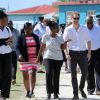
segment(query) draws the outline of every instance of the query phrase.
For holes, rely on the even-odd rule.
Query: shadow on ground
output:
[[[55,99],[51,98],[50,100],[72,100],[72,98],[65,98]],[[46,98],[42,97],[40,98],[31,98],[34,100],[49,100]],[[77,99],[80,100],[100,100],[100,99],[92,98],[89,98],[85,99]]]

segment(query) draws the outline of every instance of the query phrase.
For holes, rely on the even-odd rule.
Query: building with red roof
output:
[[[49,5],[39,5],[41,6],[37,6],[29,8],[19,10],[15,11],[7,12],[8,16],[9,14],[9,19],[13,21],[14,22],[14,26],[19,29],[22,28],[24,23],[27,22],[36,23],[38,21],[38,17],[48,14],[53,13],[55,13],[59,10],[53,6]]]
[[[50,13],[57,12],[57,8],[54,7],[50,5],[40,5],[42,6],[37,6],[33,7],[20,10],[9,12],[8,13],[9,15],[13,15],[26,14],[46,14]]]

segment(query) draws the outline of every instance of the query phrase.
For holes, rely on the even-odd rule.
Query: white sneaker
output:
[[[96,95],[100,95],[100,91],[96,91]]]

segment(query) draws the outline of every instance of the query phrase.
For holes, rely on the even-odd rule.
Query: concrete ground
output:
[[[73,94],[71,82],[71,77],[70,73],[66,73],[64,70],[64,68],[62,68],[60,80],[60,100],[72,100]],[[47,97],[46,92],[46,90],[45,85],[46,87],[45,80],[45,74],[38,73],[37,76],[37,81],[34,93],[35,93],[35,97],[31,98],[31,100],[46,100],[46,95]],[[30,99],[26,98],[25,97],[26,92],[24,88],[23,83],[18,83],[14,86],[18,88],[14,89],[14,87],[11,91],[11,98],[8,100],[28,100]],[[100,96],[95,95],[95,92],[94,95],[87,95],[88,99],[85,99],[88,100],[100,100]],[[80,94],[79,97],[80,99],[79,100],[86,100],[84,99],[82,98]],[[78,80],[80,80],[80,74],[78,74]],[[51,100],[55,100],[53,98],[53,95]],[[14,95],[13,97],[14,91],[16,94]],[[86,90],[86,85],[85,87],[85,92]],[[16,92],[15,91],[17,91],[17,94]]]

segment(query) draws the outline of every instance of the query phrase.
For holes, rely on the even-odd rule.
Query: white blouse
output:
[[[42,38],[42,43],[46,44],[46,48],[44,52],[43,58],[46,59],[60,60],[63,60],[63,57],[61,48],[61,44],[65,43],[64,42],[63,37],[62,36],[58,36],[54,37],[54,38],[49,35],[51,34],[44,34]]]
[[[4,27],[4,29],[2,31],[0,28],[0,39],[5,39],[11,37],[12,37],[12,35],[11,31],[8,27]],[[4,45],[0,46],[0,54],[6,54],[12,52],[12,50],[10,46],[9,45],[5,46],[7,45]]]

